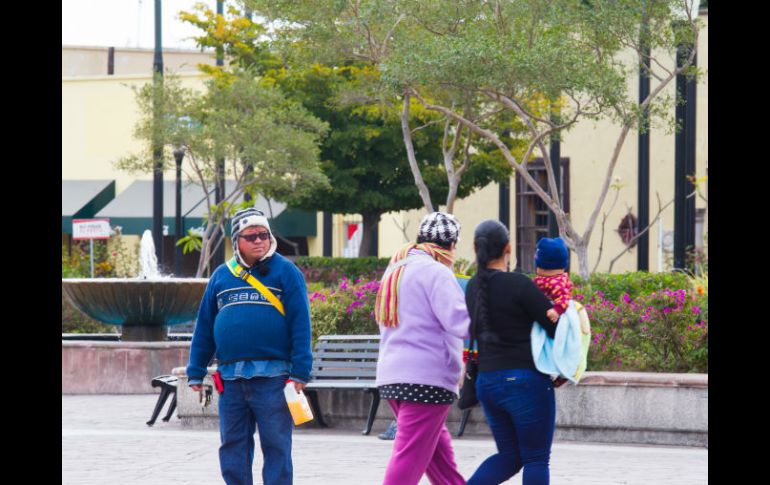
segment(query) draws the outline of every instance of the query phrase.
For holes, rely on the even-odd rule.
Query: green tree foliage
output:
[[[146,142],[146,151],[122,158],[117,164],[119,168],[131,171],[150,172],[153,164],[150,141],[156,137],[163,141],[165,165],[171,164],[171,150],[179,146],[186,147],[185,169],[192,182],[201,185],[207,195],[206,205],[208,212],[204,221],[205,229],[201,238],[201,254],[197,275],[201,276],[209,269],[210,256],[222,242],[225,220],[237,207],[237,201],[244,192],[256,193],[279,200],[302,196],[318,187],[328,187],[328,181],[319,168],[319,139],[327,131],[327,125],[316,118],[298,103],[288,99],[277,89],[256,81],[253,73],[247,70],[237,69],[225,76],[216,76],[207,81],[204,94],[180,87],[178,79],[166,77],[163,82],[144,85],[135,91],[142,116],[135,129],[135,138]],[[225,179],[234,180],[234,185],[218,205],[214,200],[214,188],[216,181],[216,160],[225,158]],[[160,107],[152,101],[160,99]]]
[[[321,166],[330,183],[330,187],[312,191],[306,195],[296,194],[291,199],[292,204],[299,207],[336,213],[354,213],[363,215],[364,232],[361,248],[361,256],[370,254],[372,230],[385,212],[418,208],[422,205],[409,165],[401,128],[399,99],[389,92],[383,92],[378,68],[368,61],[347,61],[338,66],[303,62],[303,42],[274,44],[275,58],[266,54],[266,41],[260,41],[256,33],[265,32],[231,8],[229,20],[217,15],[201,6],[195,13],[182,13],[182,18],[202,29],[205,35],[197,38],[199,44],[221,48],[231,56],[230,63],[246,67],[259,76],[261,83],[279,88],[287,97],[300,103],[309,111],[329,125],[330,129],[321,146]],[[446,200],[450,191],[441,143],[446,128],[440,116],[414,103],[411,112],[411,122],[414,127],[413,144],[419,159],[422,176],[433,195]],[[472,161],[453,194],[462,198],[493,181],[504,180],[510,176],[510,167],[494,146],[481,142],[460,154]],[[455,133],[459,141],[469,140]],[[208,66],[210,72],[218,71]],[[219,74],[226,76],[224,69]]]
[[[577,255],[582,276],[588,277],[588,246],[599,214],[606,199],[622,147],[630,131],[638,128],[642,113],[648,113],[652,122],[672,126],[673,116],[672,98],[664,90],[679,74],[694,75],[697,71],[690,66],[696,51],[699,26],[696,10],[681,0],[533,0],[511,1],[459,0],[455,2],[395,0],[365,0],[353,2],[333,0],[246,0],[245,4],[266,18],[286,27],[274,33],[275,42],[300,42],[306,46],[305,55],[323,59],[367,60],[378,67],[391,92],[405,96],[404,114],[409,114],[409,98],[416,98],[424,108],[439,114],[456,124],[455,133],[467,130],[498,148],[510,165],[555,214],[561,235]],[[609,119],[621,128],[602,178],[597,176],[598,196],[585,228],[577,229],[556,196],[556,186],[546,143],[581,120]],[[499,122],[496,112],[504,113],[526,126],[527,147],[523,156],[510,150],[503,135],[509,128]],[[651,48],[648,73],[655,81],[647,99],[639,106],[636,93],[626,87],[637,76],[645,45]],[[542,187],[528,174],[525,165],[537,151],[544,160],[549,182]],[[681,43],[693,45],[688,61],[680,68],[672,68],[676,49]]]

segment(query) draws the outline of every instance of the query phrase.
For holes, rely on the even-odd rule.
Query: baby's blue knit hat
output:
[[[556,238],[543,238],[538,241],[535,257],[535,263],[538,268],[547,269],[567,269],[569,262],[569,253],[566,245],[562,239],[558,237]]]

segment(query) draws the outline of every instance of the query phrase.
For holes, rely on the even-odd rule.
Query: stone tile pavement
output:
[[[175,415],[167,424],[159,419],[166,413],[164,409],[154,427],[145,426],[158,395],[62,395],[62,485],[197,485],[222,483],[218,467],[219,432],[183,429]],[[653,446],[630,446],[561,442],[553,445],[551,461],[551,483],[584,485],[692,485],[708,483],[708,449]],[[312,428],[296,430],[294,434],[294,483],[298,485],[356,485],[381,483],[393,442],[378,440],[376,434],[383,430],[374,429],[370,436],[362,436],[359,432]],[[461,474],[468,478],[479,464],[495,450],[493,441],[486,437],[466,436],[452,440]],[[261,456],[258,452],[255,459],[255,483],[260,483]],[[521,484],[521,474],[517,474],[508,484]],[[424,476],[419,485],[430,483]]]

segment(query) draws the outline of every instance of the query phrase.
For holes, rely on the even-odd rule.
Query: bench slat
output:
[[[366,361],[376,361],[378,358],[378,352],[340,352],[318,351],[313,353],[314,359],[321,360],[355,359],[358,359]]]
[[[316,345],[316,350],[357,350],[364,349],[379,350],[379,343],[347,343],[327,342],[323,342],[319,341]]]
[[[324,361],[314,361],[312,365],[313,368],[321,367],[330,368],[348,368],[371,369],[376,369],[377,361],[359,362],[337,361],[322,360]]]
[[[374,370],[368,371],[340,370],[320,370],[312,373],[314,378],[325,377],[342,377],[346,378],[357,377],[372,379],[376,377],[376,373]]]
[[[376,334],[374,335],[329,335],[319,336],[318,341],[333,340],[375,340],[380,341],[381,336]]]
[[[353,381],[328,379],[321,381],[313,381],[307,384],[307,388],[312,389],[314,388],[319,389],[367,389],[376,388],[375,381],[373,380],[365,381],[367,380]]]
[[[326,335],[319,337],[314,350],[314,358],[312,366],[313,381],[308,384],[308,389],[359,389],[363,390],[375,388],[376,368],[379,351],[380,335]]]

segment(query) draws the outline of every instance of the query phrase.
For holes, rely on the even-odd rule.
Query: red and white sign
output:
[[[73,225],[72,240],[109,239],[111,230],[109,222],[109,219],[73,219]]]
[[[363,223],[347,223],[346,225],[347,239],[344,247],[342,257],[358,257],[363,231]]]
[[[348,224],[347,227],[347,239],[348,241],[352,240],[352,239],[359,228],[359,224]]]

